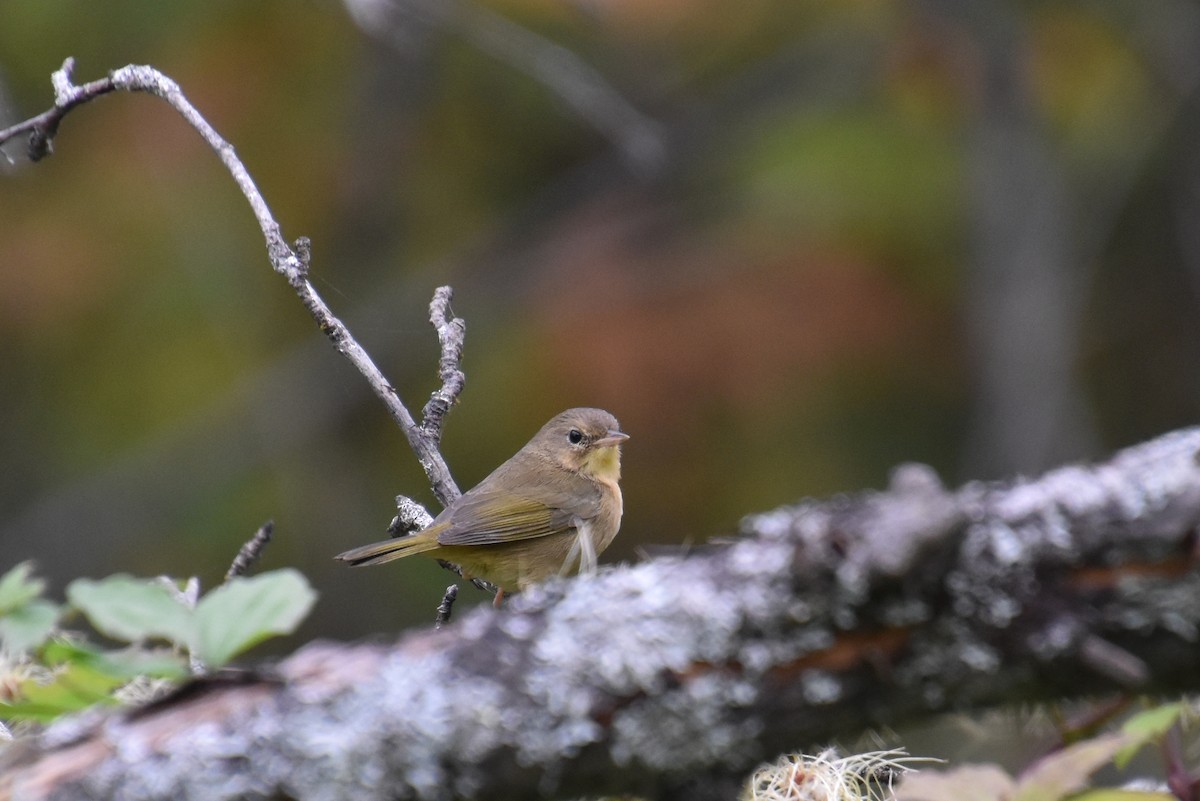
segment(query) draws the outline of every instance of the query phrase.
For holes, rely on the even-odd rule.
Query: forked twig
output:
[[[113,91],[146,92],[166,101],[192,126],[217,154],[249,203],[262,231],[272,268],[286,279],[310,314],[338,351],[354,364],[404,433],[424,470],[439,501],[445,505],[457,498],[460,493],[434,439],[426,434],[399,398],[394,388],[341,320],[336,317],[308,280],[309,253],[306,240],[300,255],[286,241],[265,200],[231,145],[223,139],[190,102],[174,81],[153,67],[142,65],[129,65],[113,71],[105,78],[78,86],[70,80],[75,60],[69,57],[52,77],[55,94],[55,106],[39,115],[0,131],[0,145],[22,134],[29,134],[30,157],[35,160],[53,152],[53,140],[65,115],[76,107]]]

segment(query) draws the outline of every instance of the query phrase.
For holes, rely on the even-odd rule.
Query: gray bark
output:
[[[443,630],[411,633],[392,644],[312,643],[266,673],[199,683],[143,711],[76,717],[6,751],[0,774],[0,799],[496,799],[634,793],[660,798],[722,798],[760,760],[881,725],[894,725],[946,710],[1056,699],[1124,689],[1175,693],[1200,686],[1200,575],[1195,567],[1200,501],[1200,427],[1176,432],[1122,452],[1101,465],[1063,467],[1035,479],[944,490],[928,467],[902,466],[887,490],[804,503],[748,518],[737,541],[535,588],[500,610],[478,609]]]

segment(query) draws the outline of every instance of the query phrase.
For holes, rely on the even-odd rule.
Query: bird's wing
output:
[[[476,489],[461,498],[446,521],[448,527],[439,534],[437,540],[440,545],[488,545],[535,538],[568,531],[580,520],[593,518],[599,507],[599,489],[585,479],[578,479],[582,483],[571,490],[540,487],[517,492]]]

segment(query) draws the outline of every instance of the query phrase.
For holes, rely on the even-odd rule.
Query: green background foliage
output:
[[[522,26],[589,65],[660,131],[661,158],[637,165],[541,81],[477,45],[461,20],[406,19],[399,46],[371,38],[333,1],[193,4],[0,0],[0,114],[12,122],[50,105],[49,73],[74,54],[80,82],[127,63],[151,63],[173,77],[246,162],[288,235],[313,238],[315,283],[415,409],[434,386],[436,342],[424,319],[433,287],[449,282],[467,326],[467,392],[449,418],[444,450],[460,484],[475,484],[557,410],[580,404],[608,407],[632,436],[625,457],[626,524],[604,561],[633,560],[642,544],[696,542],[735,530],[740,515],[807,496],[880,485],[898,461],[928,461],[949,483],[1039,470],[1062,460],[1090,457],[1197,418],[1197,153],[1198,11],[1184,2],[899,3],[888,0],[555,3],[499,0],[473,6]],[[0,174],[0,570],[32,557],[57,595],[78,576],[190,574],[215,587],[238,546],[268,517],[279,523],[263,567],[295,566],[323,596],[300,634],[351,638],[429,621],[450,575],[419,559],[352,573],[331,555],[382,536],[398,492],[433,501],[401,434],[269,268],[256,225],[217,159],[166,106],[147,97],[115,96],[68,117],[50,159]],[[485,600],[467,587],[460,604]]]

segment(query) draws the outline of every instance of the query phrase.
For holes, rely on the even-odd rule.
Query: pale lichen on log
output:
[[[1046,700],[1125,688],[1161,691],[1195,690],[1200,649],[1200,577],[1195,568],[1195,527],[1200,518],[1200,429],[1188,429],[1127,450],[1100,466],[1062,468],[1035,479],[944,490],[927,469],[910,466],[895,472],[890,489],[810,502],[747,518],[740,539],[533,589],[502,610],[477,609],[452,627],[408,635],[392,646],[313,643],[279,664],[269,680],[199,684],[191,693],[136,714],[114,714],[73,728],[65,744],[61,727],[10,750],[0,798],[460,798],[570,797],[601,792],[642,792],[661,798],[717,798],[757,763],[777,753],[954,708]]]

